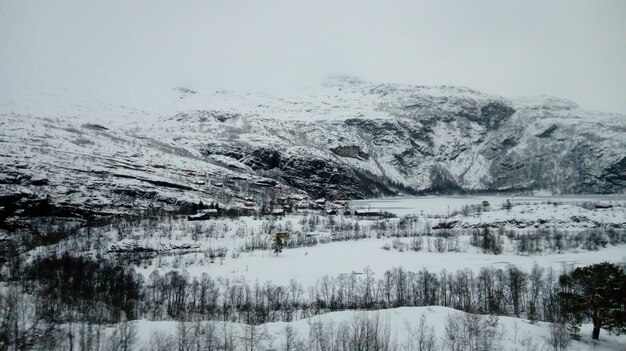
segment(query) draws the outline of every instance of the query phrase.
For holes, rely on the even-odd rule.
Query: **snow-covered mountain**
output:
[[[520,191],[546,189],[563,193],[623,193],[626,188],[626,116],[581,110],[574,102],[548,97],[511,99],[489,95],[465,87],[376,84],[349,77],[336,77],[320,87],[297,94],[279,97],[261,93],[238,93],[177,88],[156,99],[142,99],[140,93],[106,101],[62,92],[54,95],[33,94],[0,99],[0,177],[2,204],[2,218],[43,206],[75,214],[81,211],[112,213],[161,208],[172,209],[180,205],[214,201],[240,201],[249,194],[267,195],[270,187],[287,195],[304,191],[313,197],[358,198],[405,193],[444,193],[464,191]]]

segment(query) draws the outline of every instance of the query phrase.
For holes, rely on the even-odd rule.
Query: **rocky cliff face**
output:
[[[98,118],[99,125],[88,114],[70,119],[3,111],[0,121],[1,168],[0,175],[1,217],[44,212],[68,216],[80,216],[83,211],[107,214],[173,208],[205,201],[236,202],[251,194],[267,194],[269,186],[284,192],[306,191],[313,197],[362,198],[382,195],[476,191],[519,191],[545,189],[563,193],[623,193],[626,188],[626,116],[583,111],[573,102],[546,97],[511,100],[460,87],[433,87],[367,83],[352,79],[338,79],[305,96],[274,97],[263,94],[197,93],[166,111],[148,112],[132,109],[124,110],[124,118]]]
[[[572,102],[546,97],[512,100],[486,95],[466,88],[448,87],[420,87],[341,82],[328,88],[328,103],[339,110],[350,108],[337,103],[352,98],[358,102],[352,111],[334,118],[327,118],[322,107],[303,101],[307,112],[295,111],[291,118],[274,119],[271,112],[242,115],[237,119],[211,121],[213,132],[209,142],[180,135],[208,155],[224,155],[242,163],[259,173],[268,175],[319,196],[366,197],[400,192],[517,191],[545,189],[563,193],[619,193],[625,190],[626,116],[585,112]],[[227,131],[242,130],[235,138]],[[208,129],[197,122],[194,130]],[[199,110],[188,115],[207,113]]]

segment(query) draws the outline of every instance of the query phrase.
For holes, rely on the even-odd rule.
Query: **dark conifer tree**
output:
[[[623,270],[613,264],[605,262],[584,267],[580,267],[568,274],[561,275],[559,280],[562,290],[559,295],[563,312],[573,319],[580,320],[581,316],[590,319],[593,323],[592,339],[598,339],[601,327],[618,333],[626,331],[626,275]]]

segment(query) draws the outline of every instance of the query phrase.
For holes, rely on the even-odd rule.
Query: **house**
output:
[[[238,209],[240,215],[251,215],[255,213],[258,209],[256,203],[252,202],[244,202]]]
[[[270,214],[273,216],[284,216],[285,214],[285,210],[283,208],[280,208],[272,210]]]
[[[298,207],[300,209],[310,208],[310,203],[304,200],[300,201],[301,202],[296,203],[296,207]]]
[[[273,236],[276,238],[283,239],[281,240],[288,239],[289,239],[289,233],[287,232],[276,232]]]
[[[218,209],[215,208],[211,209],[207,209],[199,211],[197,214],[187,216],[188,221],[205,220],[209,220],[209,219],[217,217],[219,213]]]
[[[338,208],[342,208],[347,207],[347,202],[342,200],[337,200],[332,203],[332,206]]]
[[[354,211],[354,215],[361,218],[376,218],[381,217],[381,213],[379,210],[365,209],[358,209]]]
[[[334,209],[340,210],[345,208],[345,205],[335,204],[337,203],[332,203],[331,202],[330,207]]]
[[[247,207],[243,206],[238,209],[239,211],[239,215],[247,216],[252,215],[257,211],[257,208],[255,207]]]

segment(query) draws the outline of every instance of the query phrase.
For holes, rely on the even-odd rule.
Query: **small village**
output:
[[[370,219],[374,220],[394,216],[380,210],[369,208],[351,208],[348,201],[344,200],[330,200],[322,198],[311,200],[309,196],[305,194],[292,194],[288,196],[280,196],[270,200],[264,200],[260,201],[251,196],[244,196],[242,203],[229,207],[225,208],[216,203],[205,206],[199,203],[197,213],[186,216],[189,221],[208,220],[218,218],[224,216],[233,216],[237,217],[248,216],[254,216],[258,218],[264,218],[271,217],[280,218],[286,215],[302,215],[314,213],[326,216],[331,216],[342,215],[348,217],[353,217],[359,219]]]

